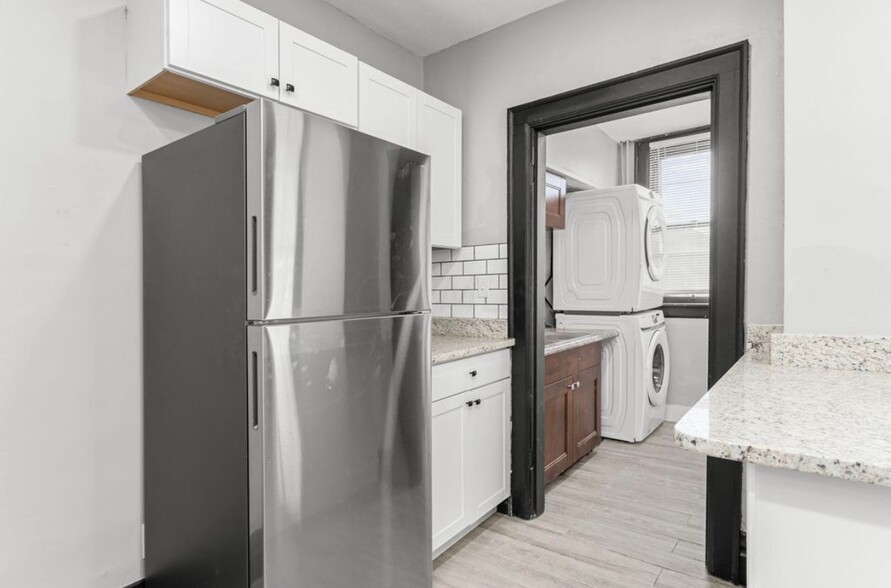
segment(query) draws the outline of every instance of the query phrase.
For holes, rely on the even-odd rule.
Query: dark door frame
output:
[[[744,354],[744,296],[749,43],[743,42],[512,108],[508,112],[508,222],[509,272],[512,288],[509,301],[509,331],[517,342],[513,352],[512,407],[513,413],[511,499],[505,507],[513,515],[529,520],[544,512],[543,416],[544,328],[545,307],[543,274],[545,245],[544,198],[539,188],[545,179],[544,144],[545,135],[590,125],[594,120],[709,91],[712,99],[712,224],[710,250],[709,348],[708,381],[710,387]],[[710,459],[707,478],[707,565],[712,574],[736,580],[739,567],[741,491],[738,462],[730,462],[714,468]]]

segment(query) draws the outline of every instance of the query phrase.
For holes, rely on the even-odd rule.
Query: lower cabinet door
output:
[[[464,398],[473,405],[468,406],[467,451],[467,458],[470,468],[468,491],[469,509],[474,520],[496,506],[509,495],[510,417],[510,391],[509,380],[503,380],[465,393]]]
[[[465,487],[467,483],[467,467],[466,460],[468,452],[465,446],[467,417],[470,409],[465,403],[465,394],[458,394],[433,403],[432,408],[432,517],[433,547],[434,551],[463,529],[467,521],[467,503],[465,495]]]
[[[598,365],[581,371],[576,377],[576,387],[572,394],[573,400],[573,457],[572,462],[576,461],[593,450],[599,442],[600,434],[600,409],[598,401],[599,376],[600,366]]]
[[[568,468],[572,464],[574,452],[572,434],[573,423],[571,419],[572,412],[573,392],[575,377],[568,377],[545,387],[545,404],[544,431],[545,435],[544,452],[545,471],[544,480],[545,484],[549,483]]]

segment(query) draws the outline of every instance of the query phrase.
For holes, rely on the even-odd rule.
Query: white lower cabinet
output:
[[[500,378],[469,390],[455,392],[432,403],[432,500],[433,556],[436,556],[482,521],[497,505],[509,496],[510,462],[510,387],[509,360],[504,363],[506,371],[490,376]],[[433,387],[436,398],[437,380],[443,382],[445,372],[454,373],[456,365],[471,372],[487,361],[486,355],[434,367]],[[496,353],[509,354],[508,350]]]

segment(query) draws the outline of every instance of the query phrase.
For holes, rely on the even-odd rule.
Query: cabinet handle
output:
[[[472,407],[473,405],[473,401],[471,400],[472,401],[467,401],[466,404],[468,407]]]
[[[280,82],[278,78],[272,77],[269,84],[275,87],[279,87],[280,86]]]
[[[478,373],[477,370],[473,370],[469,372],[469,373],[471,377],[476,377]]]
[[[473,402],[477,405],[480,405],[481,401],[481,399],[477,399]]]
[[[576,381],[575,384],[574,384],[576,388],[580,388],[580,381]]]
[[[285,90],[287,92],[292,92],[292,94],[295,90],[295,88],[292,84],[288,83],[287,85],[286,83]]]
[[[570,390],[574,390],[575,388],[575,383],[571,383],[565,386]]]

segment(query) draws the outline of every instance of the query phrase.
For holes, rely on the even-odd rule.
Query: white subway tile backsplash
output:
[[[486,275],[476,276],[475,281],[475,288],[478,289],[482,288],[497,289],[499,286],[499,275]]]
[[[474,276],[456,276],[452,278],[452,287],[459,290],[464,289],[475,289]]]
[[[446,316],[466,318],[506,319],[509,283],[507,273],[507,244],[494,244],[470,246],[455,250],[441,249],[433,249],[431,304],[434,316]],[[484,292],[486,296],[481,296],[479,292]]]
[[[458,304],[462,303],[462,291],[458,290],[445,290],[441,292],[441,300],[443,303],[454,304]]]
[[[497,305],[482,304],[478,304],[473,307],[474,309],[474,318],[497,319],[498,317],[498,309]]]
[[[462,302],[465,304],[484,304],[487,300],[478,296],[476,290],[463,290],[463,298]]]
[[[507,290],[490,290],[489,295],[486,299],[486,302],[490,304],[507,304]]]
[[[468,261],[474,259],[474,247],[464,247],[457,250],[452,250],[452,261]]]
[[[507,274],[507,262],[506,258],[501,260],[491,260],[487,261],[487,273],[492,274]]]
[[[442,263],[441,271],[443,276],[447,276],[464,275],[464,266],[463,262],[448,262],[446,263]]]
[[[473,318],[474,314],[474,305],[452,305],[452,317],[459,318]]]
[[[468,262],[464,262],[464,275],[468,275],[487,274],[487,266],[486,264],[491,262],[483,261],[472,261]]]
[[[497,259],[499,256],[499,248],[497,244],[488,245],[475,246],[474,258],[477,260],[488,259]]]

